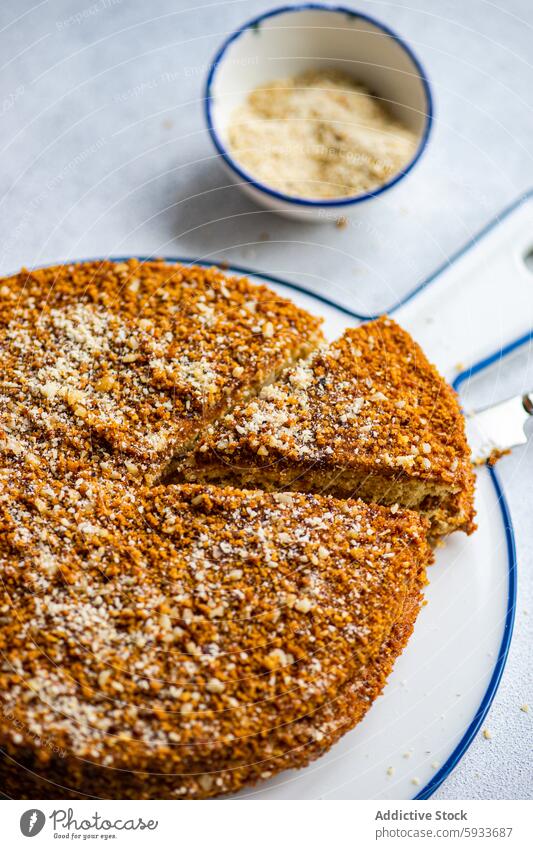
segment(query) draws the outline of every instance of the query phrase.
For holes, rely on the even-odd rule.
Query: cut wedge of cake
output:
[[[455,394],[406,331],[386,317],[346,331],[339,340],[284,372],[277,382],[264,388],[257,398],[241,404],[208,429],[206,436],[178,469],[179,479],[257,487],[267,490],[291,490],[330,494],[342,498],[358,496],[366,501],[417,509],[429,519],[434,538],[458,529],[473,531],[473,471],[462,418]]]
[[[124,262],[91,262],[26,271],[0,281],[0,354],[3,368],[0,390],[0,447],[5,463],[32,463],[60,477],[76,469],[103,476],[150,482],[158,479],[177,453],[184,452],[214,418],[276,377],[280,370],[313,350],[322,339],[320,321],[262,285],[257,287],[244,278],[228,277],[213,269],[131,260]]]
[[[76,487],[0,469],[0,571],[2,575],[0,697],[0,772],[4,793],[19,798],[196,798],[226,793],[317,757],[360,719],[381,690],[394,661],[406,642],[421,603],[429,552],[425,523],[414,513],[313,495],[258,492],[190,485],[128,489],[119,484],[78,481]]]

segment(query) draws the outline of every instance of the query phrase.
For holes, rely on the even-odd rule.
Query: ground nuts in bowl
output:
[[[429,83],[420,64],[408,46],[384,25],[353,10],[314,4],[276,9],[249,22],[227,39],[214,59],[205,88],[206,118],[211,138],[227,169],[245,192],[266,208],[305,220],[323,218],[327,212],[346,216],[352,207],[374,200],[393,187],[411,171],[427,144],[432,120],[432,104]]]

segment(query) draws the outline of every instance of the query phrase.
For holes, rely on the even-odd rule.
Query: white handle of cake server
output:
[[[494,222],[457,256],[420,291],[393,314],[395,319],[411,333],[429,357],[449,380],[453,380],[457,373],[501,350],[533,328],[533,266],[529,267],[526,260],[528,255],[533,256],[533,195],[529,195]]]

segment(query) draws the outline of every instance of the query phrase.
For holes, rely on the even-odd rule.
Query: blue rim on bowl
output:
[[[271,197],[286,203],[312,208],[323,207],[343,207],[357,204],[378,196],[398,183],[411,171],[422,155],[427,146],[433,122],[433,100],[428,77],[420,61],[405,41],[395,32],[376,18],[348,7],[316,3],[305,3],[276,7],[248,21],[232,33],[222,44],[211,63],[204,90],[204,105],[207,127],[214,146],[229,168],[248,184]],[[410,58],[418,73],[422,84],[426,100],[426,121],[418,147],[413,157],[406,167],[384,184],[371,191],[339,199],[311,199],[285,194],[257,180],[240,166],[228,151],[215,128],[212,115],[212,90],[218,67],[229,46],[249,29],[256,28],[265,20],[282,14],[308,10],[321,10],[340,13],[363,20],[373,25],[394,40]]]

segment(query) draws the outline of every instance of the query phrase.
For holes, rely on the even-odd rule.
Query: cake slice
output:
[[[179,479],[260,487],[265,490],[296,490],[304,492],[330,493],[339,498],[359,497],[367,501],[416,509],[428,518],[433,538],[459,529],[472,532],[474,477],[462,417],[455,394],[429,362],[418,345],[393,321],[383,318],[346,331],[340,339],[285,372],[276,383],[265,387],[257,398],[241,404],[207,430],[206,435],[178,469]]]
[[[414,513],[313,495],[246,491],[189,485],[128,489],[119,484],[78,481],[76,487],[0,469],[0,567],[2,599],[0,629],[3,662],[0,668],[0,773],[4,792],[17,798],[197,798],[229,792],[318,756],[361,718],[381,690],[394,661],[405,644],[421,604],[426,564],[430,558],[425,523]]]
[[[112,475],[138,481],[155,482],[169,467],[175,455],[187,449],[208,424],[239,400],[251,395],[291,363],[312,351],[322,339],[320,321],[266,287],[253,285],[245,278],[229,277],[214,269],[132,260],[125,262],[92,262],[26,271],[0,281],[0,356],[3,364],[0,391],[0,447],[9,462],[23,463],[27,454],[59,478],[68,462],[99,476]]]

